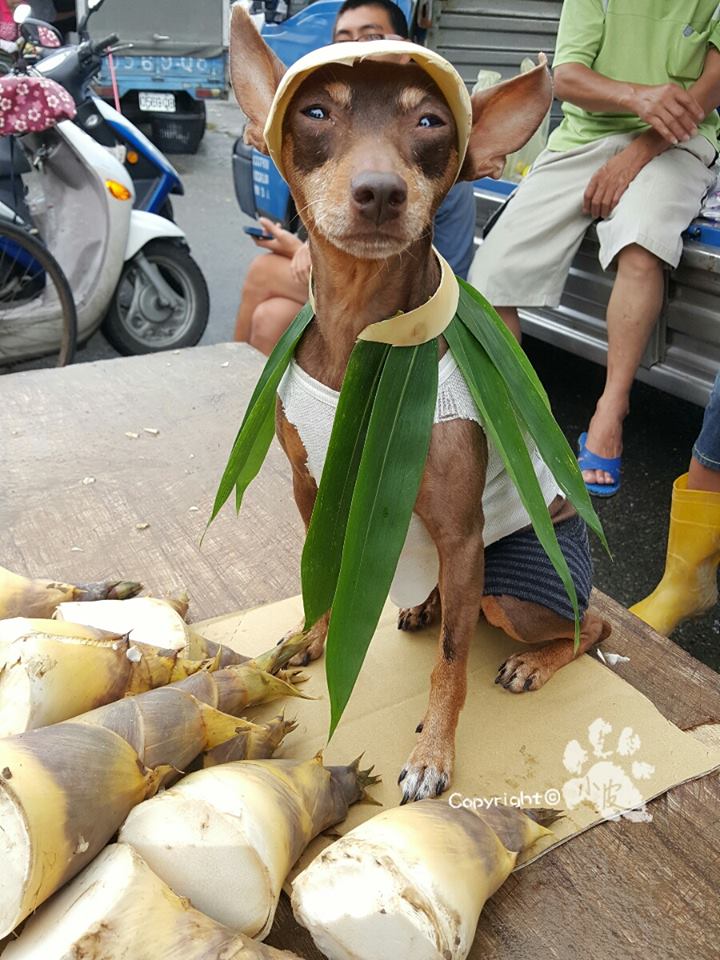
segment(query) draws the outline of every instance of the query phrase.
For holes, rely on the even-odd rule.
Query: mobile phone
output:
[[[261,227],[253,226],[246,226],[242,228],[246,234],[254,238],[264,240],[271,240],[275,239],[273,235],[265,233]]]

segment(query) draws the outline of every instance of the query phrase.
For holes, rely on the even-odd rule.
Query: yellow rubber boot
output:
[[[720,559],[720,493],[687,489],[688,474],[684,474],[674,481],[665,571],[662,580],[648,597],[631,607],[631,611],[661,634],[668,635],[681,620],[704,613],[718,602],[717,570]]]

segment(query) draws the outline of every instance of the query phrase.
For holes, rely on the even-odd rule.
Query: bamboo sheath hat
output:
[[[460,167],[465,156],[472,124],[472,105],[465,83],[452,65],[437,53],[422,46],[403,40],[384,40],[354,41],[328,45],[312,51],[295,62],[284,75],[276,91],[264,129],[264,137],[271,157],[281,174],[285,177],[281,155],[283,119],[291,99],[304,80],[319,68],[333,64],[352,66],[365,60],[399,56],[409,58],[409,62],[425,71],[438,86],[453,114],[457,126]]]

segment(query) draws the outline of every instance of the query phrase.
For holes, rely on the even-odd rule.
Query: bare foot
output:
[[[628,412],[627,405],[618,406],[606,405],[599,401],[596,411],[591,420],[588,428],[586,442],[586,449],[599,456],[609,459],[613,459],[621,456],[623,447],[622,443],[623,421]],[[612,485],[618,480],[605,470],[590,469],[582,471],[583,480],[587,483],[606,485]]]
[[[440,595],[436,586],[427,599],[421,604],[415,607],[400,609],[398,616],[398,629],[410,632],[418,631],[438,621],[440,614]]]

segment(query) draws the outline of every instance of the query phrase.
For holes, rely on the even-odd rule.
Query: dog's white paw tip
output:
[[[410,766],[403,769],[398,782],[403,784],[403,795],[401,801],[401,805],[419,800],[440,796],[448,787],[450,782],[450,774],[446,771],[434,766]]]

